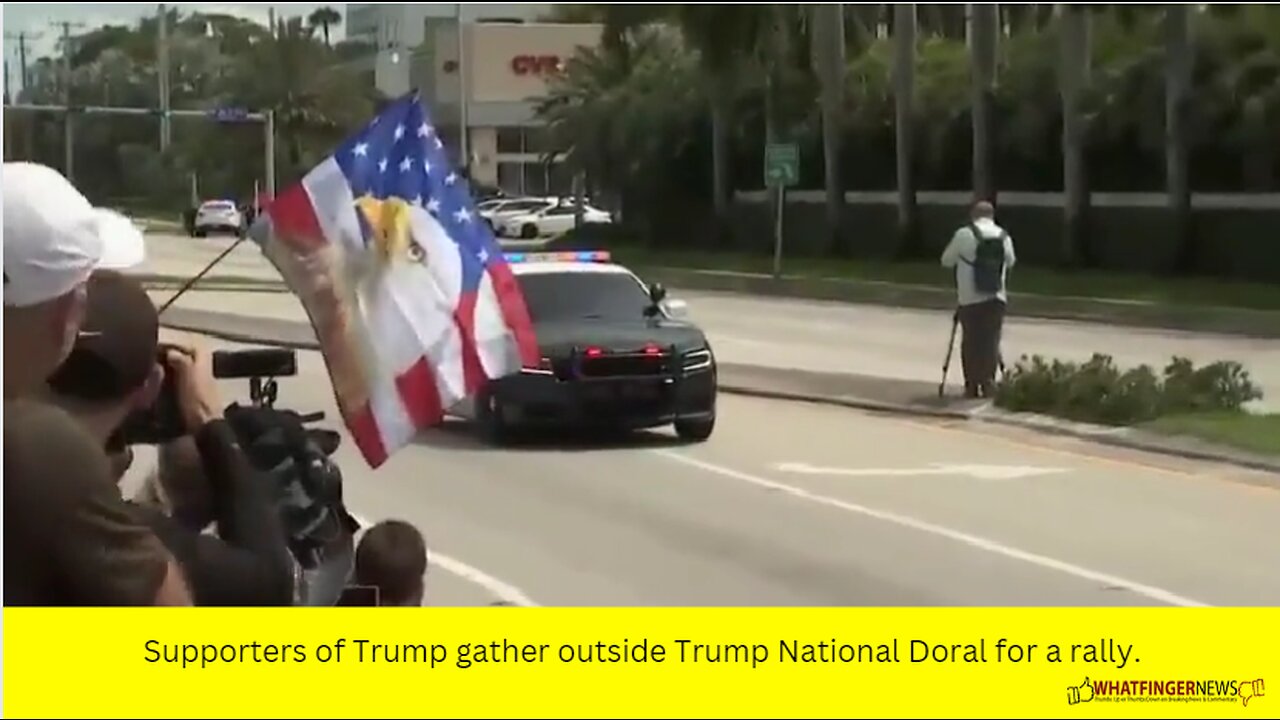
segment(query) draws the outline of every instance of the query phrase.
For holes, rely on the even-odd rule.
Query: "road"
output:
[[[585,444],[547,437],[504,450],[474,443],[464,423],[429,432],[376,472],[368,469],[348,442],[339,452],[352,511],[369,521],[400,517],[423,529],[433,554],[428,590],[433,605],[476,605],[494,602],[564,606],[861,605],[953,606],[1140,605],[1280,605],[1280,574],[1275,573],[1275,528],[1280,518],[1280,491],[1241,482],[1244,471],[1111,450],[1020,431],[891,419],[839,408],[724,396],[718,433],[702,446],[681,446],[664,430],[609,444]],[[336,417],[321,357],[303,351],[298,377],[281,381],[281,404],[306,411],[321,409]],[[226,396],[244,397],[242,384],[223,381]]]
[[[719,357],[726,362],[836,372],[931,382],[939,381],[952,319],[944,313],[831,302],[766,298],[672,289],[672,294],[689,302],[692,318],[706,329]],[[1280,341],[1157,330],[1146,330],[1093,324],[1010,318],[1005,327],[1004,353],[1011,363],[1023,354],[1084,361],[1094,352],[1110,353],[1124,367],[1147,362],[1159,371],[1177,354],[1200,364],[1224,360],[1240,361],[1267,395],[1258,407],[1280,412]],[[197,240],[174,236],[152,236],[149,243],[149,271],[193,275],[230,242],[224,239]],[[260,294],[207,293],[178,301],[184,307],[224,307],[229,311],[300,319],[306,316],[291,295],[268,300]],[[280,278],[251,243],[245,243],[226,259],[212,275]],[[960,382],[958,352],[951,379]]]

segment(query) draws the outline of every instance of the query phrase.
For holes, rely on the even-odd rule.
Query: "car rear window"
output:
[[[619,273],[554,272],[521,274],[517,277],[533,322],[549,322],[593,319],[614,320],[642,320],[650,301],[643,287],[630,275]]]
[[[232,202],[226,201],[210,201],[203,204],[204,209],[213,210],[234,210],[236,206]]]

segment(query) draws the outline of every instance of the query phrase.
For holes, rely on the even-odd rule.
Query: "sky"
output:
[[[3,8],[4,54],[16,79],[17,69],[17,40],[12,36],[22,31],[41,36],[28,41],[28,61],[54,52],[56,40],[61,31],[52,25],[65,21],[84,24],[79,32],[110,24],[133,24],[145,16],[152,16],[157,12],[158,3],[31,3],[21,4],[5,2]],[[198,11],[230,14],[256,20],[266,25],[269,7],[274,7],[277,17],[305,16],[326,4],[341,13],[345,11],[345,3],[169,3],[184,13]],[[340,27],[335,35],[335,39],[341,39],[342,35]]]

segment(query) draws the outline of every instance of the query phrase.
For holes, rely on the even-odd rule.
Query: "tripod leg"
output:
[[[946,382],[949,371],[949,366],[953,356],[954,346],[959,320],[958,309],[953,316],[953,321],[946,356],[944,361],[942,378],[938,390],[938,395],[940,398],[944,396]]]

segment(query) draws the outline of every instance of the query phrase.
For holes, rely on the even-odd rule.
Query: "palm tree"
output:
[[[894,6],[893,36],[894,46],[893,82],[896,112],[896,144],[898,200],[899,248],[903,254],[915,253],[916,219],[916,196],[913,171],[914,109],[917,19],[915,4],[899,3]]]
[[[1077,264],[1082,257],[1085,215],[1089,201],[1084,162],[1085,122],[1081,114],[1081,98],[1088,80],[1087,75],[1089,63],[1088,11],[1076,5],[1060,4],[1058,8],[1061,37],[1060,91],[1063,115],[1062,141],[1064,206],[1062,259],[1065,264]]]
[[[1166,5],[1164,20],[1166,60],[1165,129],[1166,186],[1179,255],[1177,261],[1180,269],[1188,268],[1194,260],[1192,256],[1191,205],[1187,129],[1190,99],[1192,56],[1190,9],[1185,5]]]
[[[754,61],[765,36],[767,5],[724,5],[684,4],[675,9],[675,18],[687,45],[697,51],[710,105],[713,166],[713,199],[716,216],[722,221],[727,221],[732,191],[730,134],[733,126],[733,108],[739,94],[744,76],[757,67]]]
[[[995,4],[972,4],[970,21],[972,94],[972,154],[973,170],[972,179],[973,191],[978,198],[994,202],[996,193],[991,136],[991,129],[995,77],[998,61],[999,13]]]
[[[325,45],[331,46],[330,35],[331,26],[338,26],[342,21],[342,15],[332,7],[324,6],[317,9],[310,14],[308,18],[308,24],[312,27],[321,29]]]
[[[814,45],[814,70],[820,81],[821,96],[827,226],[833,250],[840,248],[839,237],[844,196],[840,172],[840,140],[843,127],[843,115],[845,72],[845,37],[844,6],[840,4],[820,4],[812,8],[812,37]]]

